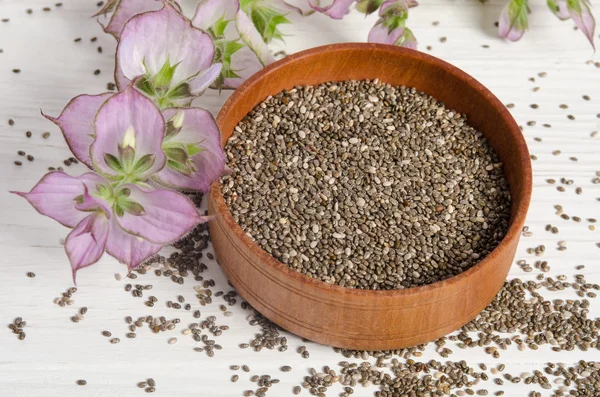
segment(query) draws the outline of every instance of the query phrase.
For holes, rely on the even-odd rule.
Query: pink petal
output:
[[[57,119],[42,113],[46,118],[56,124],[61,130],[69,147],[75,156],[82,162],[90,167],[92,166],[89,154],[89,149],[94,137],[94,130],[93,125],[95,117],[100,107],[113,93],[105,93],[97,95],[81,95],[72,99],[63,110]]]
[[[225,88],[236,89],[248,78],[263,68],[263,64],[259,60],[256,54],[247,46],[242,48],[233,54],[231,60],[231,67],[233,70],[239,77],[235,78],[228,78],[224,79],[223,86]]]
[[[349,13],[350,6],[357,0],[335,0],[328,6],[323,7],[319,6],[319,1],[309,0],[309,3],[312,8],[317,11],[325,14],[334,19],[342,19],[345,15]]]
[[[236,25],[240,36],[246,44],[257,56],[260,62],[265,66],[275,61],[269,48],[256,28],[248,16],[241,10],[236,14]]]
[[[105,215],[101,213],[89,215],[80,222],[71,232],[67,237],[65,241],[65,249],[71,263],[74,283],[76,278],[76,272],[80,269],[87,267],[97,262],[104,252],[109,230],[108,220]]]
[[[95,212],[102,211],[106,217],[110,219],[112,215],[112,209],[110,204],[106,201],[94,195],[90,195],[88,186],[84,185],[84,191],[81,196],[81,201],[74,204],[75,208],[79,211],[88,212]],[[103,181],[102,185],[103,184],[108,186],[109,184],[107,181]]]
[[[404,32],[404,28],[399,27],[391,31],[380,22],[378,22],[371,30],[369,33],[368,40],[369,42],[380,43],[391,45],[394,45]]]
[[[239,0],[202,0],[198,5],[196,12],[192,20],[192,24],[196,27],[205,31],[212,27],[218,20],[222,18],[225,20],[233,20],[240,7]]]
[[[213,117],[208,111],[197,108],[167,109],[164,113],[166,120],[170,119],[178,112],[183,112],[183,123],[180,133],[174,137],[173,141],[196,144],[204,150],[192,156],[191,160],[197,172],[189,176],[183,174],[166,166],[157,174],[153,178],[162,185],[175,189],[208,192],[212,183],[223,175],[226,169],[224,152],[221,147],[221,137],[219,129]]]
[[[106,244],[106,252],[117,259],[121,263],[127,264],[130,269],[134,269],[142,263],[160,251],[164,245],[153,244],[139,237],[130,234],[121,229],[115,220],[109,223],[109,235]]]
[[[501,13],[499,21],[499,36],[507,39],[511,41],[517,41],[521,38],[524,33],[525,29],[518,21],[520,12],[515,12],[515,15],[509,15],[512,0],[504,7]],[[526,10],[525,12],[525,19],[526,17]]]
[[[191,92],[200,94],[204,92],[219,76],[221,72],[222,67],[222,63],[216,63],[211,66],[207,69],[203,71],[191,80],[190,81],[190,88]]]
[[[89,213],[78,211],[75,207],[74,199],[84,193],[84,186],[95,192],[95,185],[106,183],[104,179],[96,174],[92,173],[88,173],[78,177],[73,177],[61,172],[50,172],[43,177],[29,193],[13,192],[23,197],[40,213],[51,218],[68,227],[73,228],[83,219],[89,215]]]
[[[590,42],[593,48],[595,49],[594,40],[595,20],[591,12],[590,5],[584,0],[578,0],[579,7],[575,6],[571,2],[567,2],[567,6],[572,19],[582,32],[583,32]]]
[[[118,39],[121,32],[125,24],[134,16],[146,12],[160,10],[163,6],[163,2],[160,0],[120,0],[112,16],[108,25],[104,29],[105,32],[111,34]]]
[[[183,194],[170,190],[147,190],[134,185],[123,185],[123,188],[130,189],[129,199],[141,205],[145,212],[141,215],[135,215],[127,212],[121,217],[115,217],[116,222],[126,232],[140,237],[155,244],[169,244],[181,238],[194,229],[197,224],[207,219],[200,216],[198,210],[190,199]]]
[[[314,10],[306,0],[280,0],[282,2],[279,4],[283,5],[283,8],[294,11],[300,14],[300,15],[307,16],[315,12]],[[278,0],[275,0],[275,4],[277,4]]]
[[[132,80],[139,76],[146,75],[154,76],[159,72],[167,60],[173,65],[178,64],[171,83],[171,87],[175,87],[209,68],[213,64],[214,50],[214,45],[209,35],[191,25],[190,21],[169,4],[165,4],[164,8],[158,11],[144,13],[131,18],[122,31],[117,49],[117,63],[116,68],[122,71],[114,73],[118,79],[119,87],[124,87]]]
[[[125,90],[111,97],[100,109],[97,115],[95,125],[96,136],[90,150],[91,158],[95,168],[108,175],[116,175],[115,171],[105,163],[105,154],[110,154],[118,158],[119,154],[118,146],[123,145],[126,133],[133,131],[135,135],[135,162],[145,155],[151,154],[155,156],[154,164],[147,170],[139,174],[138,178],[143,179],[160,170],[164,165],[166,160],[162,150],[162,143],[164,136],[165,125],[164,120],[159,110],[153,102],[140,93],[132,86],[128,86]]]

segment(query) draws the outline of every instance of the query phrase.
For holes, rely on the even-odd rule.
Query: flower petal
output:
[[[585,0],[567,0],[567,6],[568,10],[571,17],[575,23],[588,39],[595,50],[594,40],[595,20],[591,11],[590,6]]]
[[[510,0],[509,2],[502,11],[499,21],[499,36],[507,39],[511,41],[518,41],[522,36],[527,28],[528,24],[527,5],[525,0]]]
[[[135,151],[135,158],[134,163],[140,160],[144,155],[154,155],[154,163],[146,170],[135,175],[141,180],[158,171],[164,166],[166,160],[162,150],[162,143],[164,136],[165,125],[164,120],[159,110],[152,101],[140,93],[132,86],[128,86],[125,90],[111,97],[100,109],[96,117],[95,128],[95,138],[90,150],[91,158],[95,168],[107,175],[117,175],[115,169],[106,162],[106,154],[119,158],[119,145],[132,147]]]
[[[328,6],[323,7],[319,6],[319,1],[313,0],[309,0],[309,4],[314,10],[325,14],[334,19],[342,19],[345,15],[349,13],[350,6],[357,0],[335,0]]]
[[[164,245],[154,244],[139,237],[130,234],[121,229],[121,228],[114,219],[109,225],[109,235],[106,244],[106,252],[117,259],[121,263],[127,264],[130,269],[136,268],[143,262],[159,252]]]
[[[95,117],[99,109],[106,100],[114,94],[111,93],[105,93],[97,95],[81,95],[72,99],[63,110],[57,119],[42,113],[44,117],[56,124],[61,130],[70,149],[79,160],[90,167],[92,166],[89,154],[89,149],[94,137],[94,129],[93,125]]]
[[[214,54],[214,45],[209,35],[191,25],[190,21],[183,16],[171,4],[165,4],[164,8],[158,11],[144,13],[131,18],[122,31],[117,49],[117,61],[116,68],[122,71],[114,74],[119,78],[118,83],[119,87],[124,87],[132,80],[141,75],[156,76],[167,61],[172,65],[177,65],[170,84],[171,89],[207,69],[212,65]],[[195,96],[198,92],[192,92]]]
[[[222,65],[221,63],[215,63],[207,69],[203,71],[191,80],[190,81],[190,88],[191,92],[200,94],[204,92],[210,85],[214,83],[221,73]]]
[[[178,117],[183,117],[183,123],[180,132],[172,140],[188,144],[195,144],[203,150],[191,156],[191,161],[196,171],[189,176],[167,166],[153,177],[158,183],[175,189],[208,192],[212,183],[223,175],[226,169],[225,157],[221,144],[221,137],[219,129],[213,117],[208,111],[197,108],[175,108],[165,110],[164,115],[168,121],[178,113]]]
[[[241,10],[236,15],[236,25],[240,36],[246,44],[257,56],[260,62],[265,66],[275,61],[274,58],[269,48],[256,28],[248,16]]]
[[[120,0],[108,24],[104,29],[105,32],[114,36],[118,39],[121,32],[126,23],[134,16],[146,12],[160,10],[163,6],[163,0]]]
[[[248,78],[263,68],[263,65],[260,61],[255,53],[249,47],[245,46],[233,54],[231,58],[231,69],[239,77],[229,78],[225,78],[223,82],[223,88],[236,89]]]
[[[369,33],[368,40],[369,42],[380,43],[391,45],[394,45],[398,39],[402,36],[404,32],[404,28],[401,27],[394,29],[390,32],[388,28],[386,27],[379,21],[376,25],[375,24]]]
[[[192,24],[196,27],[205,31],[214,26],[215,23],[222,18],[224,20],[233,20],[240,7],[239,0],[202,0],[198,5],[194,16],[192,19]]]
[[[114,217],[118,224],[126,232],[140,237],[155,244],[169,244],[181,238],[194,229],[197,224],[206,219],[198,214],[198,210],[190,199],[181,193],[169,190],[150,190],[143,189],[136,185],[122,185],[130,190],[129,199],[143,207],[143,215],[125,212],[122,217]]]
[[[78,177],[73,177],[61,172],[50,172],[43,177],[29,193],[13,192],[25,198],[38,212],[55,220],[67,227],[73,228],[90,213],[78,211],[75,207],[74,199],[84,193],[84,185],[95,192],[95,184],[101,184],[106,182],[103,178],[93,173],[88,173]]]
[[[75,227],[67,237],[65,241],[65,250],[69,259],[71,264],[74,283],[76,278],[76,273],[78,270],[91,265],[98,261],[104,252],[109,230],[109,225],[108,220],[104,214],[100,213],[96,213],[85,218]]]

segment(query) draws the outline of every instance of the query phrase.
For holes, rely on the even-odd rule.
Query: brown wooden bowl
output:
[[[224,200],[219,182],[213,185],[209,196],[209,213],[217,217],[210,223],[211,238],[221,266],[241,296],[261,313],[286,330],[319,343],[352,349],[369,350],[392,349],[411,346],[436,339],[463,326],[488,305],[503,285],[513,259],[530,200],[532,185],[531,166],[527,146],[517,125],[503,104],[479,82],[459,69],[441,60],[417,51],[397,47],[375,44],[348,43],[319,47],[291,55],[270,65],[251,77],[233,93],[220,112],[217,120],[221,129],[223,146],[246,114],[267,97],[299,85],[313,85],[331,81],[374,79],[390,84],[414,87],[444,102],[446,106],[467,114],[470,125],[483,132],[503,163],[512,196],[511,220],[508,232],[499,245],[486,257],[467,271],[446,280],[415,288],[387,291],[349,289],[310,278],[289,268],[271,256],[250,239],[234,220]]]

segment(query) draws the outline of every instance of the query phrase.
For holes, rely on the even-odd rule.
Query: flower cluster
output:
[[[37,211],[72,229],[65,242],[66,253],[71,263],[74,278],[77,271],[98,261],[105,251],[133,269],[155,254],[166,244],[173,243],[187,234],[199,223],[206,221],[188,197],[177,190],[207,192],[213,182],[226,172],[225,157],[221,147],[220,131],[212,115],[204,109],[189,106],[194,98],[200,95],[222,75],[224,62],[217,62],[217,45],[212,35],[193,25],[191,21],[183,16],[175,3],[168,1],[143,1],[145,8],[134,8],[142,2],[124,0],[108,2],[102,12],[114,12],[108,28],[118,34],[115,75],[119,92],[96,95],[81,95],[71,100],[57,118],[44,115],[61,128],[71,152],[92,170],[76,178],[61,172],[50,172],[28,193],[17,193],[29,201]]]

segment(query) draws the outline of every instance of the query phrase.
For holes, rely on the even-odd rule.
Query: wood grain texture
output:
[[[406,49],[382,45],[353,43],[320,47],[294,54],[262,70],[247,81],[226,102],[217,118],[222,134],[223,146],[232,134],[235,127],[246,114],[267,97],[299,85],[313,85],[331,81],[378,79],[386,83],[414,87],[442,101],[449,107],[467,115],[470,124],[482,131],[505,165],[504,170],[513,197],[510,227],[505,237],[498,247],[479,263],[460,275],[426,286],[395,291],[377,291],[349,289],[325,283],[294,271],[265,252],[236,224],[222,196],[220,183],[214,185],[210,193],[209,210],[216,218],[210,225],[212,240],[220,264],[241,295],[263,314],[287,330],[314,341],[338,347],[365,350],[393,349],[411,346],[433,340],[457,329],[475,317],[493,298],[501,287],[511,266],[530,200],[532,180],[529,154],[521,131],[503,104],[486,88],[470,76],[447,63],[426,54]]]

